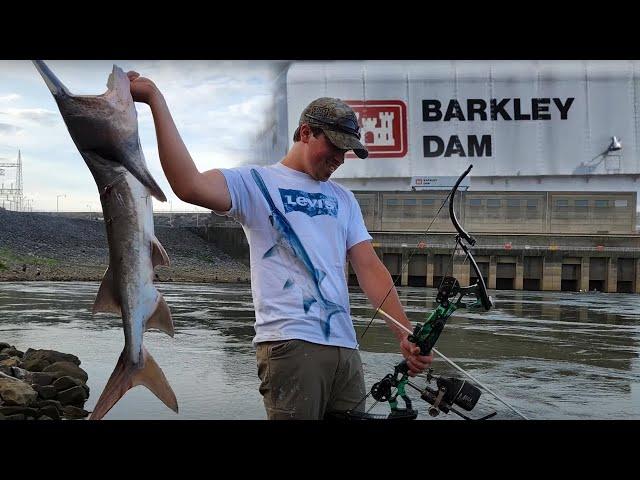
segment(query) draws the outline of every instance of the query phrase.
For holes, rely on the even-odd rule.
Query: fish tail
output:
[[[149,352],[142,345],[142,366],[137,366],[130,361],[124,350],[121,354],[115,368],[110,377],[89,419],[94,420],[101,420],[127,391],[137,385],[144,385],[166,405],[178,414],[178,406],[176,397],[164,374]]]

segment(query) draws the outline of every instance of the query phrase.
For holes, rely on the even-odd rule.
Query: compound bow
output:
[[[465,261],[468,259],[477,279],[473,285],[462,287],[454,276],[445,276],[441,281],[436,298],[437,308],[430,313],[423,324],[417,324],[412,332],[380,308],[375,311],[369,326],[379,312],[408,333],[408,339],[420,348],[421,355],[427,355],[432,351],[438,354],[448,363],[475,381],[485,390],[525,419],[526,417],[488,388],[438,351],[434,347],[449,318],[458,308],[491,310],[493,303],[492,298],[488,295],[484,279],[474,258],[468,248],[475,246],[476,240],[463,229],[455,215],[454,206],[455,194],[460,184],[474,166],[470,165],[468,169],[460,176],[440,208],[449,200],[449,211],[451,220],[457,232],[455,239],[455,247],[451,257],[451,265],[459,246],[464,251]],[[343,413],[342,418],[357,419],[372,419],[376,418],[397,419],[415,419],[418,414],[412,407],[412,402],[406,392],[406,387],[410,386],[421,394],[421,398],[431,404],[429,414],[434,417],[441,412],[447,413],[451,411],[468,420],[472,419],[456,409],[454,405],[470,412],[475,406],[481,394],[478,388],[465,380],[434,375],[430,368],[426,377],[428,384],[435,380],[436,388],[428,386],[421,388],[409,381],[409,368],[405,359],[394,367],[394,372],[373,385],[369,393],[360,401],[359,406],[370,394],[378,402],[388,402],[391,410],[388,416],[380,416],[351,410]],[[404,401],[404,408],[398,407],[398,396]],[[494,412],[479,419],[485,419],[495,416]],[[393,285],[381,303],[382,305],[393,288]],[[467,297],[471,301],[462,301]]]

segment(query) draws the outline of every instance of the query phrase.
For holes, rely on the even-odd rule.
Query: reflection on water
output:
[[[450,318],[438,344],[439,350],[503,396],[532,419],[640,419],[640,369],[638,360],[640,333],[640,296],[628,294],[492,291],[497,306],[488,313],[471,313],[459,310]],[[167,376],[179,400],[180,414],[175,415],[144,387],[132,388],[105,418],[114,419],[266,419],[260,394],[252,342],[254,317],[250,288],[246,285],[178,284],[158,284],[171,309],[176,327],[174,339],[155,331],[145,333],[145,344]],[[0,283],[0,340],[25,351],[28,347],[53,349],[77,355],[88,373],[91,395],[84,408],[91,411],[114,366],[124,343],[120,318],[107,314],[90,315],[91,307],[99,285],[95,282],[33,282],[25,283]],[[400,358],[396,341],[382,320],[375,320],[360,343],[368,387],[390,372]],[[400,288],[401,299],[412,322],[421,322],[434,307],[435,289]],[[352,316],[360,337],[374,312],[360,290],[351,290]],[[484,392],[472,415],[478,416],[497,410],[497,418],[508,419],[519,417]],[[458,376],[457,372],[438,358],[433,362],[436,373]],[[410,391],[422,419],[429,418],[426,404]],[[383,414],[386,406],[378,404],[372,411]],[[452,419],[457,417],[441,415],[438,419]]]

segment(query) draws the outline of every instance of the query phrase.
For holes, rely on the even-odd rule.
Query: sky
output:
[[[198,169],[202,171],[254,162],[251,155],[251,139],[262,129],[272,98],[272,82],[287,62],[259,60],[219,61],[191,60],[78,60],[50,61],[44,60],[72,94],[95,95],[106,92],[106,82],[114,64],[126,71],[134,70],[154,81],[164,95],[180,133]],[[20,149],[23,163],[24,195],[34,211],[98,211],[101,207],[95,182],[67,130],[53,97],[30,60],[0,60],[0,163],[15,162]],[[168,198],[167,202],[154,201],[155,211],[183,211],[206,210],[179,200],[172,191],[161,169],[151,111],[146,104],[136,103],[140,139],[149,170]],[[15,168],[5,169],[4,175],[0,175],[0,184],[15,182]]]
[[[271,98],[272,82],[284,62],[270,61],[210,61],[80,60],[44,61],[73,94],[96,95],[106,92],[106,82],[114,64],[126,71],[134,70],[153,81],[164,95],[178,129],[199,171],[250,163],[250,140],[262,127]],[[67,130],[53,97],[31,61],[0,61],[0,163],[14,163],[20,149],[23,166],[23,189],[25,198],[30,199],[33,211],[97,211],[101,208],[96,184]],[[204,209],[180,201],[171,190],[160,165],[151,110],[146,104],[136,103],[141,144],[149,170],[168,198],[167,202],[154,201],[154,211],[191,211]],[[15,181],[15,168],[6,169],[0,180],[6,186]]]

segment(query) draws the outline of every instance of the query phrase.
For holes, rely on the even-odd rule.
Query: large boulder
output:
[[[28,376],[29,377],[30,373],[26,370],[16,366],[12,366],[11,371],[12,369],[12,376],[18,379],[23,380],[29,380]]]
[[[81,408],[76,407],[71,405],[63,406],[63,413],[65,417],[72,418],[84,418],[91,413]]]
[[[39,397],[45,400],[52,399],[56,397],[58,392],[52,385],[41,386],[34,384],[31,386],[35,389],[39,396]]]
[[[9,348],[12,346],[9,344],[4,342],[0,342],[0,352],[3,352],[1,351],[7,348]]]
[[[51,405],[42,408],[38,411],[40,415],[44,415],[50,418],[55,420],[59,420],[60,418],[60,413],[56,407]]]
[[[30,374],[27,378],[32,384],[36,384],[42,386],[46,386],[52,384],[56,378],[53,374],[49,373],[39,372],[30,372]]]
[[[51,364],[46,359],[40,358],[33,358],[28,360],[20,362],[22,368],[32,372],[42,372],[46,367]]]
[[[66,390],[75,386],[79,386],[83,388],[88,396],[89,392],[89,387],[83,382],[79,379],[67,376],[59,378],[53,382],[53,386],[57,391],[61,391]]]
[[[8,358],[0,361],[0,365],[2,365],[10,367],[15,367],[19,365],[20,363],[20,358],[16,356],[12,356]]]
[[[22,358],[22,362],[34,360],[43,360],[50,364],[62,361],[71,362],[78,366],[82,363],[77,356],[52,350],[40,349],[33,349],[29,348],[24,354]]]
[[[12,346],[8,347],[1,350],[0,349],[0,354],[4,354],[17,357],[22,358],[24,354],[25,353],[21,351]]]
[[[4,377],[0,379],[0,397],[6,406],[12,406],[10,405],[24,406],[29,405],[37,399],[37,392],[29,385],[17,379],[9,379]]]
[[[63,361],[59,361],[51,364],[44,369],[43,372],[48,373],[52,373],[55,377],[59,378],[65,376],[81,379],[85,384],[88,379],[88,374],[82,369],[75,364],[70,362]]]
[[[4,379],[13,380],[19,381],[19,379],[16,379],[12,374],[11,368],[9,366],[9,373],[5,373],[4,369],[8,368],[4,366],[0,366],[0,379]]]
[[[6,416],[18,414],[24,414],[25,416],[36,417],[38,413],[38,410],[34,408],[22,406],[0,406],[0,412]]]
[[[54,406],[57,410],[61,412],[63,408],[63,406],[59,401],[55,400],[38,400],[32,404],[34,408],[37,407],[37,408],[41,408],[49,406]]]
[[[66,390],[65,390],[58,393],[57,400],[61,402],[64,405],[72,405],[82,407],[87,399],[88,398],[87,394],[83,388],[79,386],[75,386]]]
[[[13,421],[20,420],[25,420],[26,418],[24,414],[16,414],[14,415],[9,415],[5,416],[5,419],[8,420],[15,420]]]

